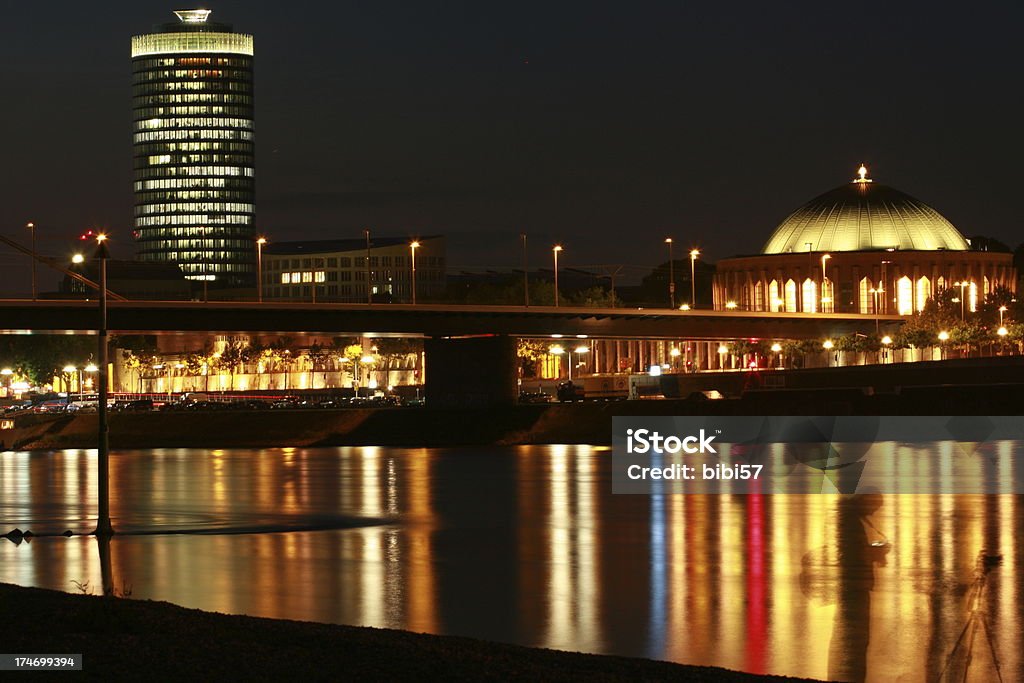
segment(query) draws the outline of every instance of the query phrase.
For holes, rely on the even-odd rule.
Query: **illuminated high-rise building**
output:
[[[256,276],[253,68],[253,36],[233,32],[231,25],[210,21],[210,10],[176,10],[178,21],[156,26],[152,32],[132,37],[133,89],[134,192],[135,200],[134,235],[138,245],[138,260],[178,263],[188,279],[209,281],[210,286],[235,287],[254,285]]]

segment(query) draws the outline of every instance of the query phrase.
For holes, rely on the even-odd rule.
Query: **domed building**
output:
[[[1016,288],[1012,254],[974,250],[960,232],[934,208],[898,190],[872,181],[863,165],[854,180],[817,197],[796,210],[777,226],[759,255],[729,258],[718,262],[713,291],[715,308],[770,312],[893,314],[908,315],[922,310],[927,300],[945,288],[958,287],[968,309],[973,311],[995,287]]]

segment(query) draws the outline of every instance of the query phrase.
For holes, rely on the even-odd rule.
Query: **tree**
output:
[[[520,376],[524,378],[534,378],[538,377],[538,367],[542,360],[549,352],[549,344],[543,340],[533,339],[517,339],[517,356]]]
[[[571,305],[585,307],[601,307],[608,308],[615,307],[618,303],[613,294],[602,286],[595,286],[578,291],[568,298]]]
[[[34,385],[39,386],[46,384],[62,372],[63,367],[70,364],[81,366],[88,362],[96,351],[96,338],[90,336],[68,335],[4,335],[0,340],[0,362],[6,367],[10,367]]]

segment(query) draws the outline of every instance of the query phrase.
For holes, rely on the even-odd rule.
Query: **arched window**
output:
[[[992,290],[991,289],[990,281],[987,276],[983,276],[983,286],[982,295],[984,300]]]
[[[802,288],[802,296],[803,312],[813,313],[817,312],[817,298],[816,285],[814,281],[809,278],[804,281]]]
[[[910,315],[914,312],[913,291],[913,284],[908,276],[903,276],[896,282],[897,292],[897,310],[899,315]]]
[[[978,303],[978,288],[976,283],[972,281],[969,285],[968,290],[968,300],[969,310],[972,312],[976,312]]]
[[[781,297],[781,295],[778,281],[773,279],[769,285],[769,302],[770,306],[769,310],[773,312],[778,312],[782,310],[784,301]]]
[[[943,276],[939,276],[936,281],[936,293],[940,293],[946,289],[946,284],[945,280]]]
[[[871,291],[874,289],[872,281],[867,277],[863,277],[859,284],[859,313],[866,315],[874,312],[874,303],[873,299],[874,295]]]
[[[791,279],[785,283],[785,311],[794,312],[798,311],[797,302],[797,284]]]
[[[926,277],[921,277],[916,284],[916,311],[923,311],[927,301],[931,296],[931,285],[930,280]]]
[[[821,299],[821,311],[824,313],[833,313],[835,309],[834,298],[834,286],[831,280],[825,279],[822,284]]]
[[[759,312],[765,310],[764,291],[765,287],[763,281],[759,280],[754,287],[754,305],[753,310]]]

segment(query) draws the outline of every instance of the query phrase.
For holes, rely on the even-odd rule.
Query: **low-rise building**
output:
[[[264,300],[363,303],[370,301],[384,303],[406,303],[436,300],[443,295],[446,281],[445,240],[444,236],[428,236],[415,240],[400,238],[372,236],[368,239],[348,239],[267,243],[262,250],[262,295]]]

